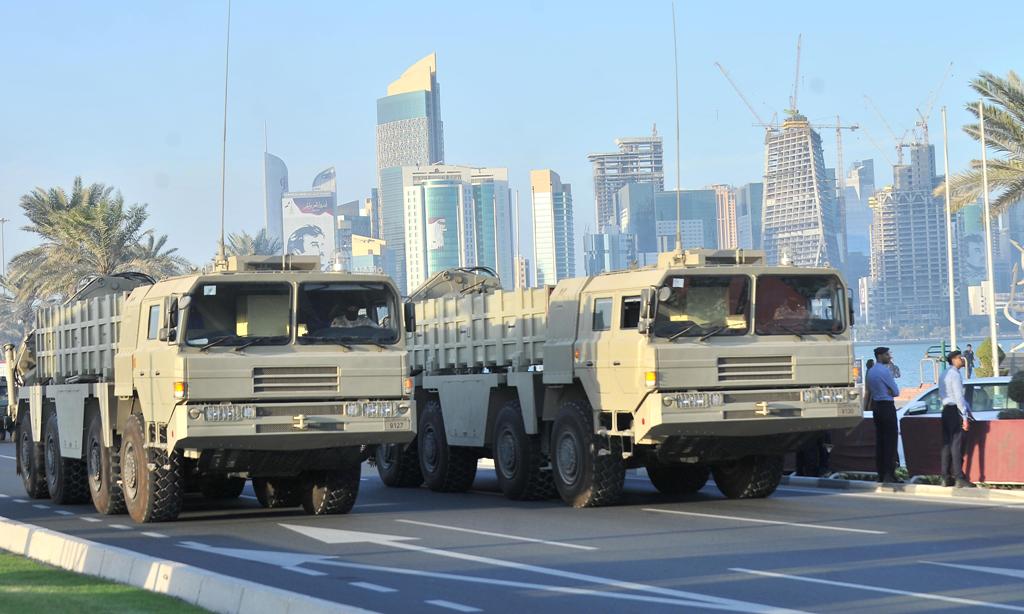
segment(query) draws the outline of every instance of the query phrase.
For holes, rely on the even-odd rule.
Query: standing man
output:
[[[968,380],[973,376],[973,372],[975,365],[975,353],[971,344],[968,344],[962,355],[962,359],[966,365]]]
[[[891,483],[902,483],[895,475],[895,470],[898,463],[898,427],[894,399],[899,393],[899,389],[889,365],[892,359],[888,347],[877,347],[874,351],[876,363],[867,373],[866,381],[868,393],[871,395],[875,437],[876,468],[880,482]]]
[[[976,486],[966,478],[963,472],[963,445],[965,434],[969,431],[971,414],[969,403],[965,400],[963,381],[960,370],[966,362],[961,352],[954,350],[947,357],[948,367],[941,377],[939,388],[940,398],[943,406],[942,413],[942,423],[943,441],[941,463],[944,485],[960,488],[972,488]]]

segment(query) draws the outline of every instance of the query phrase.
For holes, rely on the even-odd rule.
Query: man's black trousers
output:
[[[942,423],[943,441],[941,463],[943,477],[951,477],[955,479],[964,479],[963,466],[963,446],[965,433],[962,427],[963,422],[962,417],[956,405],[944,405],[942,412]]]
[[[873,419],[875,427],[875,440],[876,468],[880,479],[895,477],[895,470],[898,463],[898,426],[894,401],[873,401]]]

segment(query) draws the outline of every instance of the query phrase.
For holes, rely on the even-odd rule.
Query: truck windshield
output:
[[[227,283],[219,282],[200,284],[192,293],[192,300],[187,310],[185,326],[185,340],[187,345],[200,347],[218,345],[228,346],[251,345],[280,345],[289,343],[291,335],[291,285],[283,283]]]
[[[654,336],[671,338],[686,337],[706,337],[714,335],[744,335],[749,331],[750,278],[745,275],[710,276],[706,275],[671,276],[658,291],[658,303],[653,330]]]
[[[757,335],[816,334],[837,334],[845,329],[843,287],[838,278],[830,275],[764,275],[757,278],[755,329]]]
[[[297,328],[299,343],[373,344],[382,345],[395,344],[399,339],[398,323],[395,316],[397,307],[396,295],[390,287],[381,283],[354,283],[346,282],[314,283],[299,284]]]

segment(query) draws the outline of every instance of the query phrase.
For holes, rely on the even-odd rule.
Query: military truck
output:
[[[310,514],[346,513],[358,494],[361,463],[375,444],[408,442],[414,435],[415,415],[397,289],[388,277],[320,271],[319,257],[230,258],[222,269],[156,281],[144,275],[128,274],[94,278],[66,303],[38,308],[35,327],[17,352],[7,345],[9,411],[16,423],[17,467],[30,498],[49,497],[58,504],[89,501],[103,514],[127,513],[138,523],[173,520],[179,515],[186,491],[198,491],[210,498],[238,497],[249,478],[260,503],[269,508],[300,505]]]
[[[849,290],[835,269],[767,265],[760,251],[692,250],[661,254],[657,266],[563,280],[553,287],[503,291],[497,279],[479,270],[451,270],[438,273],[409,297],[406,312],[410,360],[420,414],[417,438],[409,445],[382,446],[376,454],[380,477],[392,487],[425,484],[435,491],[462,491],[473,483],[479,457],[493,457],[499,487],[509,499],[537,499],[557,495],[576,508],[612,504],[621,497],[626,469],[645,467],[652,484],[663,493],[679,494],[700,490],[712,474],[719,490],[730,498],[766,497],[776,489],[782,474],[784,453],[796,450],[822,430],[852,428],[862,419],[858,391],[853,385],[851,329],[853,318]]]

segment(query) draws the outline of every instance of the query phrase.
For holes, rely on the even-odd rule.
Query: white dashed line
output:
[[[954,604],[1018,611],[1024,611],[1023,607],[974,600],[935,594],[914,592],[866,585],[807,577],[764,571],[741,568],[730,568],[730,571],[779,579],[785,579],[861,590],[886,594],[906,596],[929,600],[941,601]]]
[[[55,510],[55,513],[59,515],[66,516],[73,516],[74,514],[75,513],[69,511],[63,510]]]
[[[457,603],[444,600],[426,600],[426,604],[448,609],[466,613],[475,612],[481,612],[481,609]]]
[[[398,592],[396,589],[367,582],[350,582],[351,586],[357,587],[380,593],[387,593]]]
[[[33,508],[44,510],[50,509],[50,506],[43,504],[33,504]]]
[[[488,536],[520,541],[581,550],[597,550],[596,547],[565,543],[534,538],[511,535],[500,533],[457,527],[411,520],[401,519],[396,519],[396,522],[441,529],[468,533]]]
[[[2,458],[10,460],[16,460],[16,457],[4,455],[0,455],[0,458]]]
[[[257,497],[248,495],[240,495],[240,498],[248,499],[253,500],[258,500]]]
[[[90,517],[84,516],[85,517],[81,517],[81,520],[92,523],[96,523],[101,522],[101,520],[97,518]]]
[[[0,498],[7,498],[10,497],[6,494],[0,493]]]
[[[710,514],[651,508],[642,508],[642,511],[659,513],[700,517],[745,522],[775,525],[789,526],[793,527],[856,533],[878,535],[883,535],[888,533],[885,531],[859,529],[818,524],[800,523],[750,518],[725,515]]]
[[[16,498],[12,500],[16,503],[22,503],[20,504],[28,503],[28,501],[24,499]]]
[[[299,566],[292,566],[288,567],[282,567],[282,569],[310,576],[318,577],[319,576],[325,576],[328,574],[321,572],[317,571],[303,568]]]
[[[131,527],[126,525],[118,524],[111,524],[107,527],[119,530],[130,530],[133,528]]]
[[[157,538],[166,538],[167,536],[161,533],[148,531],[146,532],[142,532],[141,534],[148,537]]]

